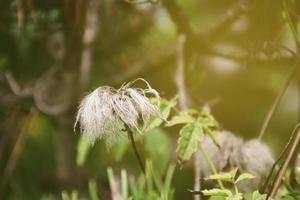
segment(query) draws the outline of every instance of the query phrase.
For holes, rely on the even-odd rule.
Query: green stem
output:
[[[203,147],[201,141],[199,144],[199,147],[205,158],[208,163],[211,170],[213,174],[218,174],[218,172],[214,164],[206,151]],[[218,183],[221,189],[225,189],[223,184],[221,180],[217,180]]]
[[[236,183],[233,183],[236,195],[237,194],[239,193],[238,190]]]
[[[288,24],[292,32],[294,38],[297,44],[298,47],[300,45],[300,41],[298,37],[297,30],[293,22],[289,12],[288,4],[287,0],[284,0],[283,3],[284,9],[284,13]]]

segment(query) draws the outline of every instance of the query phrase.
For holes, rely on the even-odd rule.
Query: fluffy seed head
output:
[[[220,131],[217,135],[217,141],[219,145],[219,148],[207,135],[202,142],[204,148],[208,154],[215,166],[218,171],[222,171],[227,169],[225,168],[232,166],[236,166],[236,162],[239,158],[239,153],[243,143],[243,140],[235,135],[228,131]],[[200,153],[200,166],[201,170],[204,175],[204,176],[208,176],[211,174],[211,170],[208,163],[207,162],[201,152]]]
[[[244,143],[241,153],[241,158],[238,164],[239,164],[239,168],[244,172],[246,172],[250,173],[256,177],[254,179],[245,181],[240,183],[240,188],[245,191],[247,191],[260,187],[262,183],[263,184],[269,173],[275,161],[272,154],[270,149],[267,145],[256,139],[254,139]]]
[[[118,90],[108,86],[99,87],[88,95],[81,101],[74,126],[75,129],[78,122],[79,123],[82,134],[87,137],[92,145],[98,139],[104,139],[109,147],[116,139],[122,136],[122,132],[126,126],[139,132],[140,132],[139,121],[140,116],[144,125],[148,122],[150,115],[161,117],[159,106],[151,103],[149,98],[147,95],[153,95],[159,100],[159,95],[157,91],[152,88],[145,79],[136,79],[136,80],[122,85]],[[130,88],[138,80],[145,82],[147,86],[146,89],[140,88]]]
[[[227,131],[219,131],[217,137],[219,147],[215,144],[214,144],[210,138],[206,136],[202,143],[204,147],[215,166],[218,171],[225,171],[230,169],[236,167],[242,172],[250,173],[255,176],[255,179],[243,181],[239,183],[239,188],[243,191],[250,191],[259,187],[263,183],[271,168],[274,162],[274,159],[270,150],[268,146],[264,144],[260,141],[256,139],[244,142],[242,139]],[[208,176],[212,173],[208,164],[201,152],[199,153],[199,163],[201,171],[204,176]]]

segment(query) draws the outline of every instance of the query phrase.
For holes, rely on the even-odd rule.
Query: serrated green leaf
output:
[[[84,164],[86,160],[86,158],[91,148],[90,144],[86,137],[82,136],[81,135],[77,144],[77,150],[76,163],[79,167],[80,166]]]
[[[169,101],[165,99],[161,99],[160,102],[160,107],[161,113],[163,118],[166,119],[169,117],[171,110],[177,103],[177,97],[175,97]],[[161,125],[163,121],[162,119],[154,116],[150,116],[150,119],[148,124],[147,124],[143,130],[143,132],[147,132]],[[156,100],[155,98],[154,100]],[[154,103],[156,103],[155,101]]]
[[[224,181],[232,183],[234,182],[234,178],[236,174],[237,170],[238,169],[235,169],[229,172],[216,174],[213,174],[206,178],[208,180],[217,180]]]
[[[213,188],[215,189],[211,189],[207,190],[208,189],[202,190],[203,195],[208,196],[220,196],[227,197],[232,196],[232,192],[230,190],[226,189],[221,189]]]
[[[180,131],[180,136],[178,140],[178,145],[176,151],[178,157],[182,160],[189,160],[194,152],[197,151],[199,140],[200,142],[204,135],[203,130],[199,123],[192,123],[185,125]]]
[[[184,111],[182,112],[181,112],[177,115],[172,118],[166,125],[167,126],[173,126],[179,124],[184,124],[191,123],[195,121],[195,118],[194,117],[190,115],[188,111]]]
[[[244,180],[253,179],[256,177],[249,173],[244,173],[240,175],[235,182],[237,183]]]

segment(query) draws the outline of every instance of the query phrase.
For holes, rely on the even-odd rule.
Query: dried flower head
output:
[[[83,99],[80,104],[74,127],[75,129],[78,122],[80,123],[80,128],[83,135],[87,137],[92,145],[98,139],[104,139],[109,147],[117,138],[118,138],[122,135],[122,131],[127,127],[131,129],[134,129],[140,132],[139,120],[141,116],[143,124],[146,124],[149,119],[150,115],[161,117],[159,106],[151,103],[148,95],[153,95],[159,100],[160,97],[158,92],[150,86],[148,82],[140,78],[128,83],[125,83],[118,89],[107,86],[101,86],[85,97]],[[131,88],[137,81],[143,81],[147,85],[146,89],[140,88]]]
[[[236,167],[242,172],[250,173],[255,176],[255,179],[244,181],[239,184],[240,189],[244,191],[250,191],[259,187],[261,183],[263,183],[271,168],[274,162],[274,159],[268,146],[264,144],[260,141],[256,139],[244,142],[242,139],[227,131],[218,132],[217,139],[219,146],[218,148],[208,136],[202,142],[204,147],[215,166],[218,171],[225,171],[230,169]],[[204,176],[208,176],[212,173],[210,169],[209,165],[204,157],[200,151],[199,159],[199,164],[202,172]]]
[[[243,158],[238,161],[239,167],[243,172],[247,172],[250,173],[255,176],[255,179],[245,181],[240,183],[240,188],[245,191],[247,191],[252,190],[261,186],[264,182],[264,181],[267,177],[275,161],[273,157],[270,149],[268,146],[257,139],[254,139],[247,142],[245,142],[241,151],[241,158]]]
[[[243,140],[235,135],[228,131],[220,131],[217,135],[217,141],[219,145],[219,148],[207,135],[202,142],[204,147],[215,166],[218,171],[222,171],[227,169],[225,168],[229,167],[236,166],[236,163],[239,158],[240,154],[240,148],[241,150],[243,144]],[[204,176],[208,176],[211,174],[211,170],[209,166],[209,165],[204,157],[201,152],[200,152],[199,163],[201,170],[204,175]]]

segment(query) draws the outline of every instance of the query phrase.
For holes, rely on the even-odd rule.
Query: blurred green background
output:
[[[133,2],[121,0],[1,0],[0,6],[0,199],[60,199],[61,191],[76,189],[85,196],[88,180],[93,177],[97,182],[98,189],[103,199],[110,199],[110,193],[106,172],[108,165],[117,170],[125,167],[131,174],[137,174],[139,170],[131,150],[127,151],[121,160],[116,148],[108,152],[103,142],[98,142],[88,154],[86,162],[81,166],[76,165],[76,149],[80,135],[73,132],[73,126],[79,101],[86,94],[101,85],[110,85],[118,87],[125,81],[129,81],[139,77],[145,78],[165,98],[170,99],[178,93],[175,78],[177,62],[178,35],[184,34],[186,38],[184,53],[186,87],[191,107],[199,108],[208,103],[211,107],[212,113],[223,127],[247,139],[257,137],[264,118],[286,79],[296,60],[295,52],[299,49],[291,28],[286,21],[282,0],[221,0],[217,1],[201,0],[163,0],[155,2]],[[300,73],[297,72],[277,109],[263,140],[270,145],[275,155],[282,149],[299,118],[299,109]],[[193,187],[193,168],[187,163],[183,170],[177,169],[174,181],[176,199],[191,199],[191,194],[186,190]],[[157,138],[150,146],[165,139],[158,154],[176,162],[175,150],[178,129],[158,129]],[[294,34],[297,34],[297,23],[300,18],[300,1],[289,0],[288,5],[291,21],[295,26]],[[151,156],[145,147],[145,154]]]

